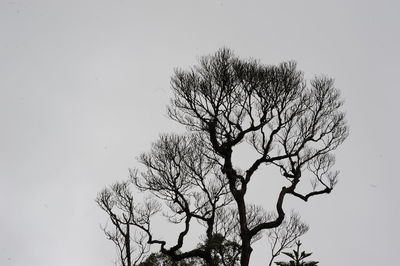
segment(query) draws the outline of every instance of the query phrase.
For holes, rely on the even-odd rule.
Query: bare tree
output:
[[[131,227],[138,229],[141,234],[140,240],[146,239],[147,244],[160,244],[161,252],[177,262],[193,258],[200,258],[208,265],[219,265],[225,263],[224,265],[236,265],[240,247],[237,243],[237,215],[232,208],[232,198],[228,188],[227,183],[220,171],[220,165],[216,156],[203,145],[203,141],[198,134],[189,134],[182,136],[174,134],[160,136],[159,140],[154,143],[150,152],[141,154],[139,160],[143,165],[145,170],[139,174],[137,170],[131,170],[131,182],[117,183],[110,188],[102,191],[97,198],[97,202],[108,214],[112,223],[116,226],[116,233],[106,232],[107,236],[117,245],[121,255],[120,261],[128,261],[122,266],[129,265],[131,259],[125,250],[129,250],[127,238]],[[154,238],[151,228],[151,217],[159,212],[162,206],[156,199],[164,203],[165,210],[161,213],[172,223],[184,223],[184,228],[178,235],[176,242],[167,248],[167,241]],[[193,222],[197,222],[205,228],[203,240],[196,248],[185,252],[181,250]],[[137,189],[149,193],[150,197],[141,205],[133,199],[133,191],[128,188],[131,183]]]
[[[280,226],[270,229],[266,231],[266,235],[271,249],[271,258],[268,265],[271,266],[275,258],[285,249],[293,247],[297,239],[304,234],[309,230],[309,226],[302,222],[301,221],[299,215],[292,211],[289,218],[285,218]]]
[[[158,213],[160,205],[152,205],[142,213],[138,212],[130,223],[146,234],[148,244],[159,244],[162,253],[176,261],[196,257],[203,259],[207,265],[213,265],[213,247],[209,244],[217,232],[219,216],[233,208],[232,216],[237,222],[237,233],[226,236],[240,245],[240,266],[248,266],[252,250],[251,244],[259,238],[263,230],[276,228],[284,221],[285,212],[282,206],[286,196],[291,195],[306,201],[313,196],[330,193],[337,181],[338,172],[331,169],[335,161],[332,152],[344,141],[348,134],[344,113],[341,111],[342,101],[332,79],[325,77],[317,77],[310,82],[305,81],[302,72],[298,71],[294,62],[286,62],[276,66],[264,65],[255,60],[244,60],[237,57],[228,49],[222,48],[213,55],[202,57],[197,65],[188,70],[177,69],[171,80],[173,95],[168,111],[169,117],[188,128],[187,135],[162,135],[149,152],[141,155],[139,160],[144,166],[144,170],[131,170],[131,178],[136,187],[144,192],[149,192],[164,203],[165,212],[170,222],[183,224],[184,228],[177,236],[176,243],[167,245],[166,241],[158,239],[153,235],[150,224],[150,214]],[[286,183],[275,200],[275,216],[246,201],[249,185],[254,178],[269,178],[254,175],[260,167],[277,167]],[[198,222],[205,227],[205,245],[186,251],[181,250],[193,222]],[[241,150],[235,148],[241,145],[249,145],[257,157],[247,168],[239,169],[232,158]],[[306,193],[299,190],[299,184],[311,182],[311,187]]]
[[[107,213],[112,224],[111,230],[107,225],[102,228],[107,238],[113,242],[117,249],[119,259],[117,260],[121,266],[134,266],[138,265],[149,251],[149,246],[146,237],[143,232],[136,230],[136,228],[132,228],[135,211],[139,210],[137,206],[134,205],[133,197],[129,188],[129,182],[120,182],[122,183],[117,183],[99,193],[96,199],[97,204]],[[150,208],[155,209],[156,205],[155,205]]]

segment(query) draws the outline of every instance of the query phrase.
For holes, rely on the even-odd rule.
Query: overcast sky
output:
[[[306,205],[290,199],[284,206],[297,209],[312,229],[303,237],[304,249],[314,252],[313,257],[325,266],[353,265],[393,265],[398,259],[400,231],[399,196],[399,139],[400,15],[400,4],[396,1],[221,1],[172,1],[95,0],[35,1],[0,0],[0,265],[33,266],[112,266],[116,250],[102,234],[99,225],[107,220],[93,200],[103,187],[128,176],[128,168],[136,166],[135,156],[149,148],[160,132],[181,131],[181,127],[165,117],[165,108],[169,98],[169,80],[174,68],[192,66],[200,56],[212,53],[222,46],[230,46],[241,58],[255,57],[268,64],[275,64],[285,60],[296,60],[308,79],[321,73],[333,77],[345,100],[350,136],[337,152],[337,168],[341,170],[339,183],[332,194],[314,198]],[[255,249],[251,263],[255,266],[266,264],[265,243]],[[263,192],[263,201],[270,202],[275,198]],[[258,187],[268,186],[268,176],[261,180]]]

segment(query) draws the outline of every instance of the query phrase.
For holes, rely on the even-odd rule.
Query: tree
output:
[[[163,135],[154,143],[150,152],[142,154],[139,159],[144,168],[140,170],[131,170],[131,179],[134,186],[142,192],[152,194],[152,203],[138,208],[136,201],[129,211],[133,213],[128,223],[146,235],[148,245],[160,245],[160,251],[175,261],[199,257],[208,265],[214,265],[212,240],[215,235],[223,232],[224,239],[236,243],[240,248],[238,256],[241,266],[248,266],[252,250],[251,244],[258,239],[264,230],[278,227],[285,219],[283,203],[288,194],[305,201],[314,196],[330,193],[337,182],[338,171],[331,171],[335,161],[332,152],[344,141],[348,134],[344,113],[340,110],[343,104],[338,90],[334,86],[332,78],[318,77],[307,83],[294,62],[285,62],[275,66],[264,65],[255,60],[244,60],[237,57],[228,49],[222,48],[213,55],[202,57],[197,65],[188,70],[177,69],[171,79],[173,96],[168,109],[168,117],[187,127],[188,132],[183,135]],[[285,182],[275,201],[275,215],[270,215],[260,207],[247,202],[245,197],[252,180],[261,177],[254,174],[262,167],[278,168]],[[163,212],[170,222],[182,224],[183,228],[172,245],[156,237],[151,230],[151,216],[159,212],[161,208],[166,208]],[[205,229],[203,245],[183,252],[183,245],[193,222],[201,223]],[[240,169],[235,162],[241,145],[248,145],[257,157],[244,169]],[[311,189],[302,193],[303,184],[311,180]]]
[[[309,229],[308,225],[302,222],[301,221],[299,215],[293,212],[291,212],[289,219],[285,218],[281,225],[277,227],[267,230],[267,239],[270,245],[271,251],[271,258],[268,265],[271,266],[275,258],[280,255],[283,250],[293,247],[297,239],[308,231]]]
[[[134,206],[133,197],[129,189],[129,182],[120,182],[115,184],[99,193],[96,199],[97,204],[107,213],[113,226],[110,230],[106,226],[102,228],[107,238],[113,242],[117,248],[118,256],[118,261],[121,266],[136,266],[143,260],[145,255],[149,252],[149,246],[144,234],[140,231],[135,230],[135,228],[132,229],[132,224],[134,212],[133,210]],[[148,209],[156,209],[155,204]],[[142,212],[146,211],[142,208]]]
[[[301,241],[296,241],[296,243],[297,249],[292,252],[293,253],[284,252],[282,253],[288,256],[292,259],[288,262],[275,262],[276,265],[283,266],[317,266],[319,262],[313,261],[304,261],[304,259],[308,257],[313,253],[307,253],[304,251],[300,252]]]

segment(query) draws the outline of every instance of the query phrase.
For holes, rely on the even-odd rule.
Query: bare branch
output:
[[[284,220],[280,226],[270,229],[266,231],[266,235],[271,249],[271,258],[269,262],[269,266],[271,266],[275,258],[285,249],[293,247],[297,239],[308,231],[309,229],[308,225],[300,221],[300,216],[292,211],[290,214],[289,218]]]

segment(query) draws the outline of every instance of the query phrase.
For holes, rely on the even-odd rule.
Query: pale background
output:
[[[285,60],[296,60],[308,79],[319,73],[334,77],[346,101],[345,107],[351,131],[348,139],[337,152],[337,168],[341,170],[340,182],[332,194],[313,199],[307,204],[289,200],[285,206],[298,209],[311,228],[303,240],[305,250],[314,252],[313,258],[321,262],[321,266],[358,266],[395,265],[398,261],[400,229],[399,198],[399,135],[400,21],[398,1],[188,1],[69,0],[29,1],[0,0],[0,265],[35,266],[112,266],[116,254],[113,245],[104,238],[99,225],[107,220],[94,201],[97,192],[107,185],[127,177],[129,167],[136,167],[135,156],[149,148],[160,132],[183,130],[165,117],[165,108],[169,98],[169,79],[175,67],[187,67],[195,63],[199,56],[212,53],[222,46],[229,46],[240,56],[257,58],[268,64],[275,64]],[[253,254],[251,265],[266,265],[266,243],[260,242]],[[267,187],[270,176],[259,180],[257,196],[269,204],[276,197],[262,192],[263,184]]]

